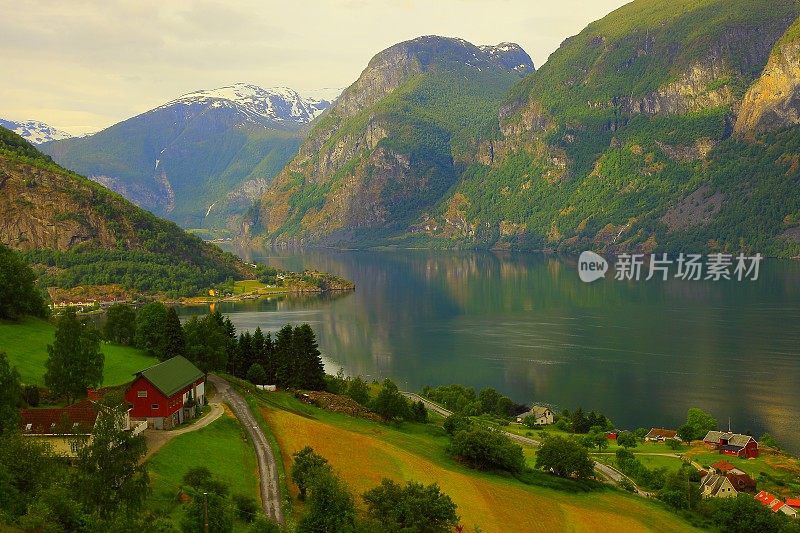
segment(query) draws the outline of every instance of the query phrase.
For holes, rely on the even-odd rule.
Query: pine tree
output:
[[[244,377],[254,362],[252,343],[252,338],[250,332],[245,332],[239,335],[238,348],[236,356],[236,366],[234,374],[240,377]]]
[[[287,324],[277,332],[274,347],[274,365],[275,379],[277,384],[285,388],[291,388],[295,386],[294,383],[293,366],[292,362],[293,356],[293,330],[291,326]]]
[[[261,357],[261,363],[265,370],[267,375],[267,384],[277,384],[276,375],[275,350],[275,344],[273,341],[271,333],[267,333],[264,343],[264,348]]]
[[[325,387],[325,376],[324,367],[313,330],[308,324],[304,324],[294,329],[293,340],[294,349],[297,359],[296,364],[298,371],[298,386],[306,389],[315,390],[323,390]]]
[[[185,339],[183,329],[175,308],[170,307],[167,312],[164,324],[164,330],[163,334],[164,342],[164,358],[167,359],[176,356],[185,354]]]
[[[68,309],[58,321],[53,344],[47,346],[48,356],[44,381],[48,388],[57,396],[64,396],[69,403],[86,394],[87,387],[98,387],[102,382],[103,376],[104,356],[100,349],[100,335],[94,327],[84,324],[77,318],[74,310]]]

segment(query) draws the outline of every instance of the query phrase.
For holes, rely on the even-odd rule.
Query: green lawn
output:
[[[40,319],[29,318],[19,323],[0,322],[0,351],[6,352],[12,365],[16,366],[23,382],[40,385],[44,385],[43,378],[47,356],[47,345],[53,343],[55,328],[51,323]],[[101,346],[105,359],[103,386],[122,384],[131,381],[133,373],[156,363],[156,359],[147,355],[143,351],[130,347],[111,344],[103,342]]]
[[[157,512],[169,516],[178,526],[181,515],[181,506],[177,499],[182,483],[182,477],[192,467],[205,466],[218,478],[228,484],[231,494],[242,494],[250,496],[260,501],[257,475],[258,467],[254,450],[238,420],[226,415],[200,430],[181,435],[173,439],[151,457],[147,464],[150,475],[152,492],[147,502],[147,507]]]

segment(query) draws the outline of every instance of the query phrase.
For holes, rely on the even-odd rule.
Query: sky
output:
[[[393,44],[422,35],[434,34],[465,39],[477,45],[513,41],[525,48],[538,68],[564,39],[581,31],[588,24],[628,2],[624,0],[259,0],[250,1],[178,0],[72,0],[66,1],[0,0],[0,118],[15,120],[39,120],[73,134],[92,133],[190,92],[245,82],[267,87],[287,86],[314,97],[328,96],[353,83],[373,55]]]

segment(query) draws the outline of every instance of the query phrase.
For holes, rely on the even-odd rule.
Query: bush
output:
[[[232,498],[234,503],[236,515],[238,518],[244,522],[249,523],[254,521],[259,510],[259,506],[255,499],[249,496],[241,494],[234,494]]]
[[[203,492],[207,492],[212,493],[223,498],[227,496],[228,492],[228,487],[223,481],[215,479],[209,469],[203,466],[200,466],[192,468],[185,473],[183,477],[183,483],[188,486]]]
[[[247,372],[246,379],[252,383],[258,385],[263,385],[267,384],[267,375],[265,370],[261,364],[257,363],[253,363],[250,367]]]
[[[550,472],[560,477],[582,479],[593,476],[593,462],[589,457],[587,449],[575,440],[558,436],[550,436],[545,440],[537,453],[536,468]]]
[[[443,426],[444,430],[450,435],[452,436],[461,431],[470,430],[473,424],[471,418],[457,414],[453,414],[445,419]]]
[[[508,471],[514,473],[524,470],[525,461],[522,448],[502,433],[481,428],[468,430],[463,430],[455,434],[451,447],[452,453],[478,469],[496,469]]]

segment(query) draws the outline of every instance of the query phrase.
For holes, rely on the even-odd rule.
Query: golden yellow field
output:
[[[527,486],[515,480],[469,471],[456,465],[450,469],[423,456],[410,452],[384,439],[386,435],[381,426],[376,425],[371,434],[348,429],[278,409],[264,408],[261,412],[278,440],[287,472],[290,471],[291,454],[308,445],[327,458],[335,469],[357,495],[377,485],[382,477],[390,477],[399,481],[412,479],[425,483],[437,482],[445,493],[449,494],[458,506],[458,513],[467,532],[477,525],[485,532],[508,532],[607,531],[624,532],[647,531],[687,531],[691,527],[673,514],[635,496],[609,491],[586,494],[569,494],[539,487]],[[290,488],[293,498],[298,494],[295,486]]]

